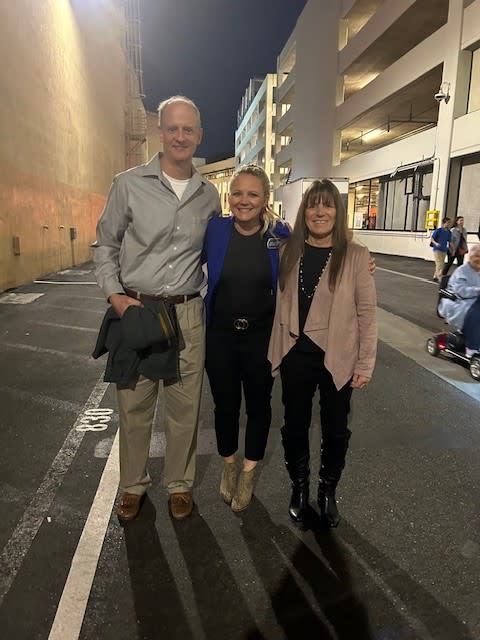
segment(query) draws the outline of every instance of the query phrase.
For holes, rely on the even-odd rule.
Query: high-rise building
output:
[[[293,129],[294,115],[295,83],[296,42],[293,34],[287,42],[277,60],[276,103],[275,145],[274,166],[274,177],[273,181],[275,200],[281,200],[279,187],[289,179],[292,167],[293,145]]]
[[[275,121],[276,111],[275,96],[276,74],[271,73],[266,75],[264,79],[255,78],[251,80],[242,99],[242,102],[237,114],[237,129],[235,133],[235,156],[238,164],[254,163],[262,167],[270,177],[270,180],[273,184],[274,166],[275,134]]]
[[[275,199],[281,199],[282,182],[307,177],[347,177],[350,181],[349,218],[357,236],[374,251],[430,258],[431,251],[426,240],[427,210],[439,210],[439,217],[463,215],[472,241],[476,238],[480,217],[480,0],[344,0],[337,2],[309,0],[278,59],[276,100],[277,104],[275,171]]]

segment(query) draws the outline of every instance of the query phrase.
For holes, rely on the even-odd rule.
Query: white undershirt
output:
[[[176,179],[163,172],[163,175],[167,178],[170,183],[173,190],[177,196],[180,201],[186,188],[191,179],[192,178],[182,180]]]

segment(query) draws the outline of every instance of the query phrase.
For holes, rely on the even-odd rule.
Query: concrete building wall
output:
[[[125,168],[125,116],[127,67],[124,47],[125,29],[123,2],[116,0],[75,0],[68,2],[53,0],[17,0],[0,4],[0,91],[2,98],[0,102],[0,290],[11,288],[46,273],[67,267],[88,259],[96,223],[114,174]],[[70,229],[75,229],[76,239],[71,239]]]
[[[335,122],[336,87],[338,48],[338,23],[340,16],[340,7],[338,2],[317,2],[309,1],[298,19],[296,29],[297,34],[295,76],[295,105],[293,135],[293,150],[291,180],[320,175],[329,175],[332,161],[334,139],[332,135],[325,135],[326,131],[334,132]]]
[[[282,200],[282,186],[290,181],[311,176],[348,178],[351,184],[349,199],[349,219],[358,237],[374,251],[432,259],[426,228],[430,209],[438,210],[441,216],[463,215],[473,243],[480,223],[480,190],[475,185],[480,182],[480,0],[345,0],[335,3],[324,0],[309,0],[277,61],[278,84],[277,98],[281,111],[277,126],[275,199]]]

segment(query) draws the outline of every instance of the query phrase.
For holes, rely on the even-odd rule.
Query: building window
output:
[[[469,92],[468,105],[468,112],[471,112],[480,109],[480,49],[476,49],[472,55],[471,71]]]
[[[412,170],[395,176],[386,176],[351,184],[349,188],[349,202],[353,212],[351,219],[354,229],[400,231],[410,231],[425,230],[425,214],[429,207],[432,179],[431,167],[428,172]]]
[[[430,208],[431,193],[433,178],[433,172],[429,172],[424,174],[418,174],[421,179],[421,191],[418,200],[418,209],[416,230],[420,231],[425,231],[426,213]]]
[[[458,202],[456,216],[464,216],[465,228],[470,232],[477,232],[480,226],[480,159],[477,155],[476,157],[463,159],[461,168],[460,181],[458,195]]]
[[[353,227],[357,229],[376,229],[376,223],[379,189],[379,179],[373,179],[353,184],[350,186],[351,194],[350,201],[353,201],[354,212]]]

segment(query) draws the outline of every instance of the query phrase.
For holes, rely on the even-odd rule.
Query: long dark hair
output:
[[[306,209],[326,200],[333,200],[336,211],[336,216],[332,236],[332,252],[329,271],[329,289],[333,291],[342,271],[348,243],[351,239],[351,233],[348,229],[346,212],[342,198],[336,186],[328,179],[314,181],[304,193],[297,215],[292,233],[285,243],[280,264],[280,274],[279,279],[280,289],[283,290],[286,284],[287,278],[299,259],[304,253],[304,246],[308,236],[308,230],[305,219]]]

